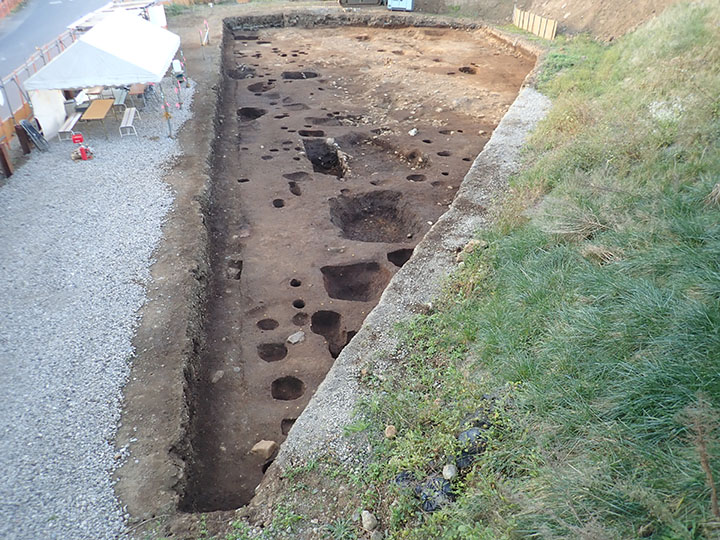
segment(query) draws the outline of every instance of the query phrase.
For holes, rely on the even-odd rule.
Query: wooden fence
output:
[[[556,36],[557,28],[557,21],[552,19],[546,18],[514,7],[513,14],[513,24],[518,27],[545,39],[552,40]]]

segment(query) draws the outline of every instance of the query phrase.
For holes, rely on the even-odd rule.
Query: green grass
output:
[[[555,100],[552,110],[531,139],[525,155],[526,167],[513,181],[512,191],[494,227],[481,235],[490,247],[473,254],[449,284],[434,313],[419,318],[401,330],[403,341],[396,367],[362,407],[370,433],[377,434],[390,422],[399,430],[394,441],[373,436],[377,469],[365,487],[376,495],[376,507],[392,538],[556,538],[621,539],[643,537],[662,539],[713,537],[716,518],[711,511],[710,488],[701,461],[706,458],[716,483],[720,477],[720,449],[713,419],[720,408],[720,208],[711,193],[720,181],[720,5],[710,0],[676,6],[654,21],[608,47],[583,37],[558,42],[549,54],[539,81],[540,89]],[[452,505],[431,515],[421,515],[414,498],[391,485],[393,476],[404,469],[423,475],[436,471],[458,451],[456,436],[467,416],[480,412],[492,417],[487,451],[455,487],[459,499]],[[488,393],[496,397],[495,405],[488,408]]]
[[[346,518],[340,518],[329,524],[324,527],[324,538],[331,540],[355,540],[358,538],[357,529],[350,518],[344,517]]]
[[[168,17],[178,16],[191,10],[195,7],[191,5],[186,5],[173,3],[165,5],[165,12]]]

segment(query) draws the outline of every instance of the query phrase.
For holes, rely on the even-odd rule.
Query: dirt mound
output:
[[[666,8],[679,0],[606,0],[602,2],[591,0],[578,0],[571,2],[564,0],[527,0],[517,3],[518,8],[558,20],[560,33],[572,33],[589,32],[603,40],[610,40],[625,34],[651,18],[659,14]],[[506,23],[511,21],[514,1],[510,0],[499,0],[478,2],[477,0],[415,0],[415,10],[432,13],[453,13],[476,16],[490,23]]]

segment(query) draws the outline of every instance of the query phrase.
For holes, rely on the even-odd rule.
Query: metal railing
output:
[[[22,119],[28,118],[31,114],[31,109],[29,97],[23,86],[25,81],[75,41],[76,37],[71,31],[66,31],[50,43],[36,49],[36,52],[31,55],[25,63],[0,80],[0,135],[4,135],[8,140],[14,135],[14,126]]]

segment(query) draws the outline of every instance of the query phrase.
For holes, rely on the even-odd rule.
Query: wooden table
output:
[[[135,99],[136,96],[141,96],[143,99],[143,105],[145,104],[144,97],[144,93],[146,85],[141,83],[131,84],[128,94],[131,98],[133,105],[137,106]]]
[[[104,122],[104,120],[114,103],[115,99],[98,99],[92,101],[90,105],[79,120],[84,121],[101,121],[107,138],[107,131]]]
[[[86,92],[88,96],[96,96],[101,95],[105,87],[101,86],[95,86],[87,89],[86,88]]]

